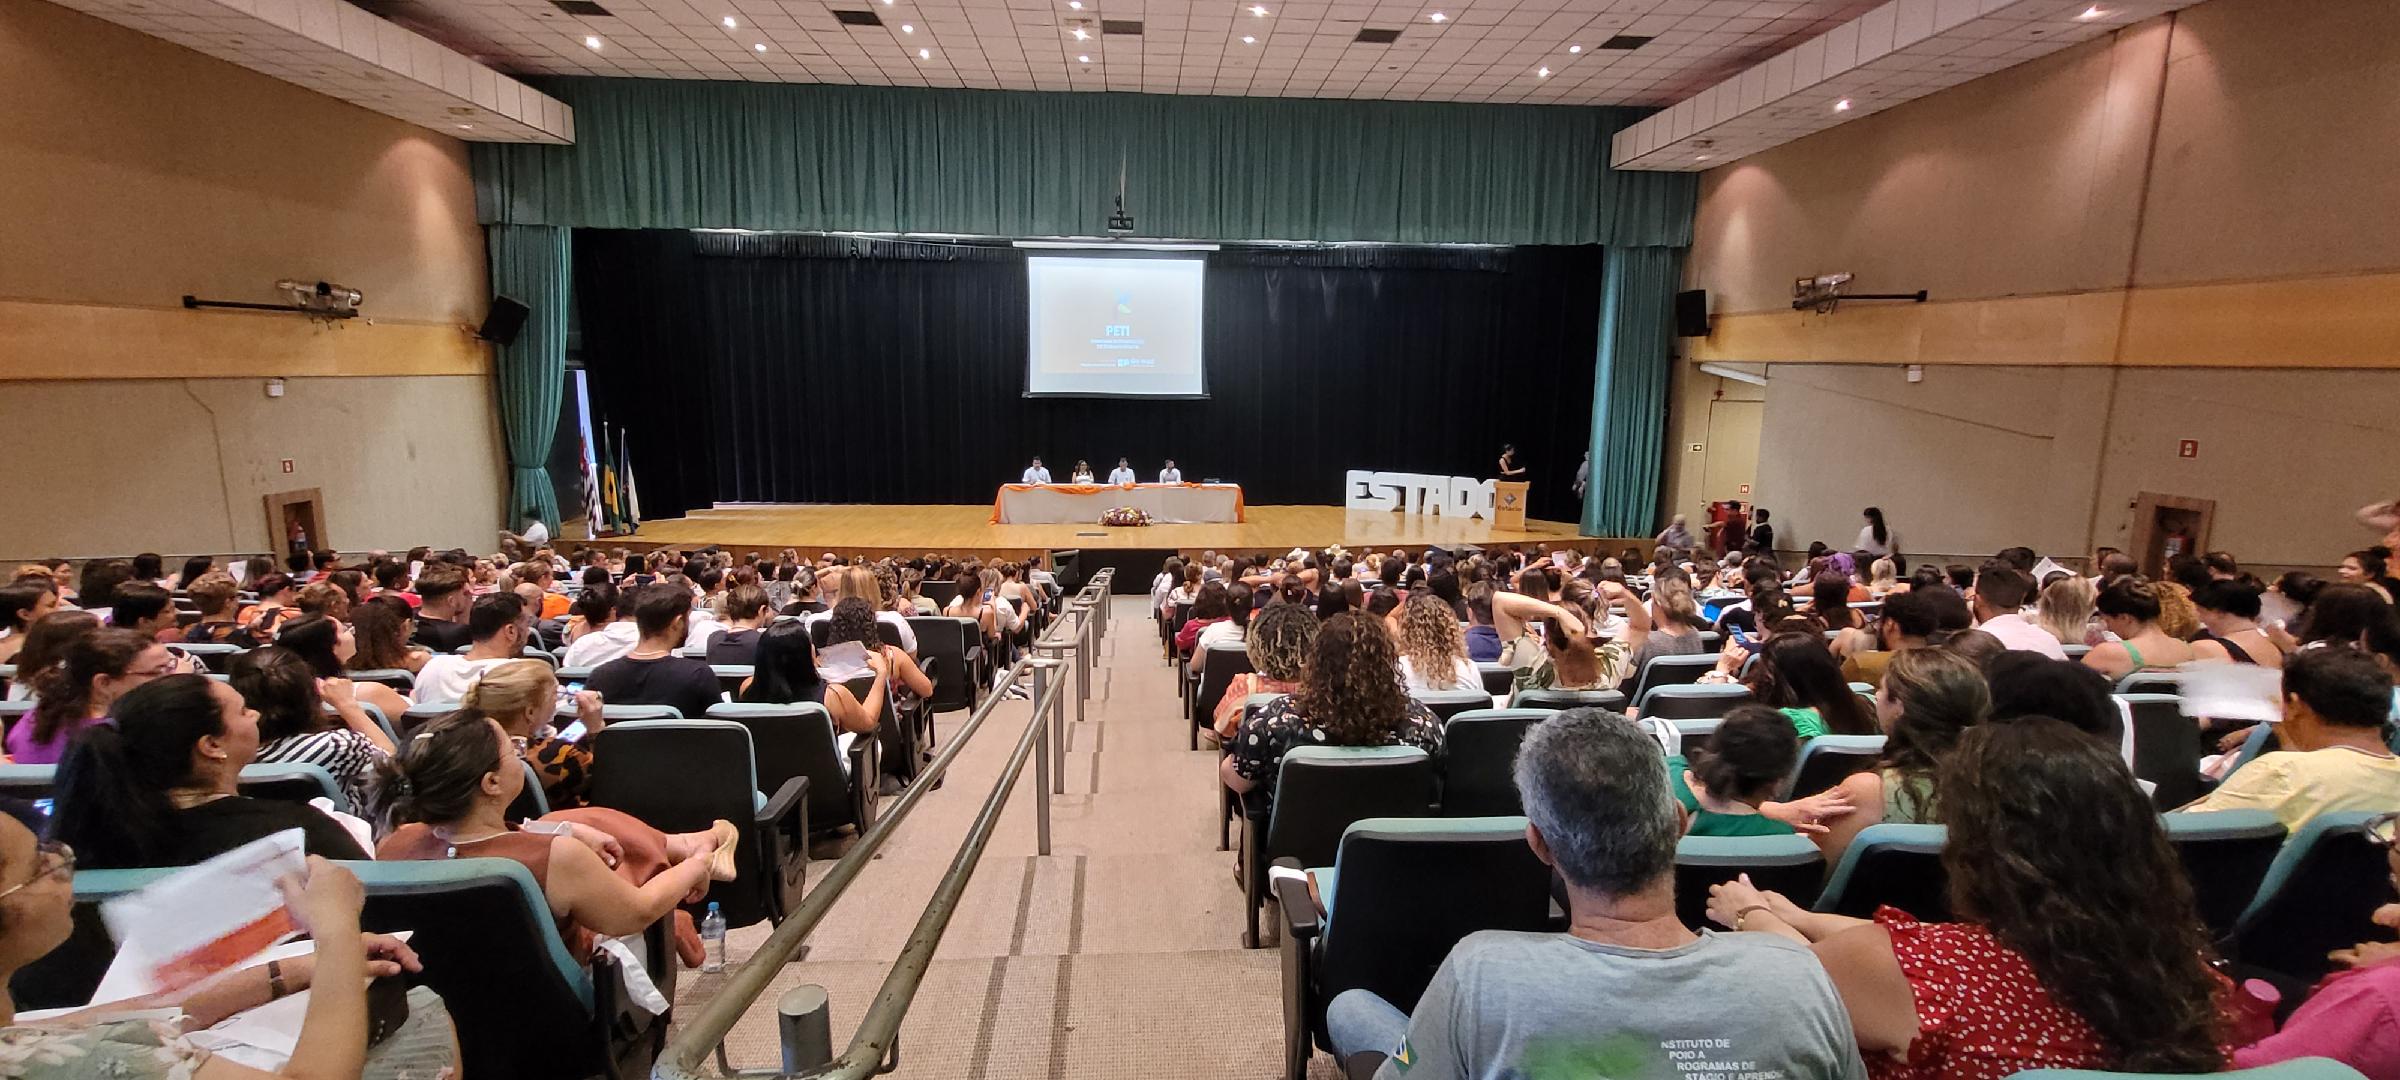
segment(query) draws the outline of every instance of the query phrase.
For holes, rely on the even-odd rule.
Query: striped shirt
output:
[[[254,760],[259,764],[300,763],[319,765],[331,775],[353,807],[365,806],[367,780],[376,764],[386,755],[362,734],[346,728],[328,730],[277,739],[262,744]]]

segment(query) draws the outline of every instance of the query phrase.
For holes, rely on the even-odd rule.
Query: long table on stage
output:
[[[1117,507],[1134,507],[1147,512],[1155,523],[1238,523],[1245,519],[1242,489],[1236,484],[1150,483],[1117,485],[1042,484],[1004,484],[997,493],[991,519],[992,524],[1097,523],[1104,511]]]

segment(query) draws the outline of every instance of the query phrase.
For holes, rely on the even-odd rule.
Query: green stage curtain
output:
[[[486,232],[494,292],[525,304],[531,310],[518,338],[498,351],[499,408],[511,471],[511,494],[507,526],[514,532],[527,517],[539,517],[555,536],[560,526],[558,505],[545,465],[555,433],[564,382],[571,267],[569,229],[535,225],[493,225]]]
[[[1020,237],[1104,234],[1121,179],[1138,235],[1209,240],[1371,241],[1421,243],[1689,246],[1697,183],[1691,174],[1622,172],[1609,168],[1610,136],[1646,113],[1643,109],[1002,91],[571,78],[540,81],[575,110],[576,141],[571,147],[483,143],[472,146],[479,212],[485,222],[590,227],[918,232]]]
[[[1672,299],[1680,280],[1681,251],[1670,247],[1610,247],[1606,253],[1590,442],[1593,467],[1582,516],[1582,533],[1599,536],[1648,536],[1654,532],[1667,413],[1673,342]]]

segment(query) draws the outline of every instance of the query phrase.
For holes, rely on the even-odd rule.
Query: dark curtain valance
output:
[[[1637,109],[896,88],[576,78],[541,82],[575,109],[576,143],[568,147],[477,143],[473,149],[480,216],[487,222],[613,228],[694,228],[931,233],[1013,237],[1104,235],[1120,177],[1140,235],[1196,239],[1688,246],[1697,183],[1690,174],[1625,172],[1608,168],[1610,136],[1644,114]]]

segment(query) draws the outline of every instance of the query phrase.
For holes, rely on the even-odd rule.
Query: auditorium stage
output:
[[[714,545],[740,553],[756,550],[769,555],[789,546],[811,557],[830,551],[842,556],[920,555],[930,552],[1020,559],[1052,550],[1278,552],[1339,544],[1353,551],[1443,545],[1531,545],[1616,550],[1626,542],[1579,537],[1574,524],[1529,520],[1523,530],[1498,530],[1485,521],[1348,510],[1332,506],[1250,505],[1244,522],[1108,528],[1089,523],[991,525],[992,506],[982,505],[726,505],[677,518],[645,522],[633,536],[601,539],[598,544],[640,550],[664,546],[691,547]]]

